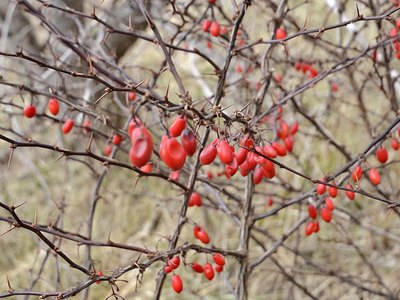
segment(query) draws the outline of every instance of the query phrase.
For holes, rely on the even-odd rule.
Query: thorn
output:
[[[112,242],[110,237],[111,235],[111,230],[108,235],[107,242],[109,244],[113,244],[113,242]]]
[[[15,206],[12,206],[11,209],[14,210],[20,207],[26,203],[28,202],[26,201],[23,202]]]
[[[105,36],[101,42],[101,45],[105,45],[104,44],[109,36],[110,34],[110,32],[108,31],[106,31],[106,35]]]
[[[130,30],[133,30],[132,25],[132,20],[131,15],[129,15],[128,24],[128,28],[126,29]]]
[[[203,98],[211,105],[213,105],[212,101],[206,97]],[[205,103],[205,105],[206,105],[206,104]],[[205,106],[204,105],[204,107],[205,107]]]
[[[54,161],[57,161],[64,157],[66,155],[63,153]]]
[[[168,68],[170,67],[167,66],[163,67],[163,69],[161,69],[160,74],[164,73],[166,71],[170,69]]]
[[[221,112],[233,106],[233,104],[232,104],[230,105],[229,105],[225,107],[221,108]]]
[[[8,288],[8,292],[10,293],[14,292],[14,290],[11,286],[8,276],[7,274],[6,276]]]
[[[251,104],[255,101],[257,100],[255,99],[254,99],[250,101],[240,110],[242,112]]]
[[[89,153],[91,152],[91,147],[94,135],[94,134],[92,131],[91,134],[88,145],[85,150],[88,154]]]
[[[387,219],[391,213],[392,211],[393,205],[388,205],[387,211],[385,219]]]
[[[111,175],[110,174],[108,166],[108,161],[104,161],[104,166],[106,169],[107,175]]]
[[[133,190],[134,192],[136,188],[139,180],[140,180],[140,176],[138,176],[135,182]]]
[[[15,145],[11,145],[11,150],[7,166],[7,170],[9,169],[11,164],[14,152],[14,151],[16,147]]]
[[[87,60],[89,64],[89,73],[90,75],[94,75],[95,74],[94,70],[90,56],[90,54],[88,54],[87,59]]]
[[[138,263],[142,255],[142,254],[140,251],[138,258],[134,261],[137,263]],[[148,249],[145,245],[145,249],[147,249],[148,251]]]
[[[134,86],[133,89],[136,89],[144,83],[143,79],[142,81],[141,81]]]
[[[100,119],[103,123],[105,125],[107,125],[107,120],[106,116],[102,115],[101,114]]]
[[[307,25],[309,17],[309,9],[311,8],[308,7],[307,13],[304,23],[303,27],[303,31],[306,31],[307,29]]]
[[[169,92],[170,82],[168,82],[168,84],[165,96],[164,95],[164,100],[168,101],[166,100],[168,100],[168,96]]]
[[[315,34],[314,39],[318,38],[325,30],[325,28],[320,28],[316,35]]]
[[[1,234],[0,237],[4,236],[6,234],[11,231],[15,229],[16,227],[15,228],[14,226],[10,228]]]
[[[32,225],[34,225],[32,226],[36,228],[37,226],[37,210],[35,210],[34,217],[34,221]]]
[[[359,19],[361,16],[359,10],[358,4],[356,2],[356,6],[357,16]]]

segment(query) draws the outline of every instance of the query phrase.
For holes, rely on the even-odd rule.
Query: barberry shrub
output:
[[[100,1],[71,1],[3,0],[0,6],[0,152],[2,172],[0,179],[0,298],[33,297],[64,299],[75,296],[84,299],[305,299],[394,299],[398,297],[397,279],[400,273],[396,267],[398,256],[399,199],[400,79],[399,1],[256,1],[252,0]]]

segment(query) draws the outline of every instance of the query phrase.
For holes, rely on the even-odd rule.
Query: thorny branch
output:
[[[398,159],[394,158],[378,166],[374,160],[375,152],[390,139],[398,140],[397,131],[400,123],[398,97],[400,89],[396,58],[400,57],[397,16],[400,3],[361,1],[352,12],[344,2],[332,10],[332,4],[317,3],[322,15],[316,18],[311,4],[306,1],[295,6],[289,1],[196,1],[130,1],[119,7],[115,4],[95,4],[91,12],[78,3],[67,6],[41,0],[6,1],[5,9],[1,8],[0,79],[1,141],[0,161],[6,161],[3,174],[5,199],[10,199],[7,185],[22,162],[23,155],[43,155],[56,152],[61,160],[79,162],[79,172],[86,170],[91,175],[89,204],[76,216],[67,210],[77,204],[51,199],[59,217],[56,222],[36,220],[37,197],[22,206],[21,211],[3,199],[0,205],[6,215],[0,215],[0,223],[9,226],[0,236],[6,242],[20,228],[36,236],[40,242],[36,244],[38,258],[44,242],[47,251],[37,272],[32,266],[31,281],[26,290],[14,288],[15,277],[7,278],[7,292],[0,293],[0,299],[18,296],[63,299],[82,294],[83,299],[91,299],[91,286],[97,282],[109,282],[110,297],[121,299],[131,294],[121,287],[137,273],[136,284],[145,284],[144,272],[156,278],[154,299],[162,299],[168,292],[163,286],[168,277],[163,268],[172,256],[180,256],[188,271],[194,258],[205,257],[208,263],[215,252],[224,255],[229,264],[222,275],[230,289],[209,290],[209,297],[217,297],[217,293],[231,293],[237,299],[252,299],[257,290],[289,297],[285,287],[314,299],[327,297],[324,279],[347,286],[335,290],[335,297],[345,296],[396,298],[399,293],[376,260],[365,255],[369,250],[347,227],[353,225],[373,239],[380,251],[393,257],[392,244],[400,244],[394,226],[381,229],[364,222],[366,201],[376,210],[386,208],[395,225],[399,220]],[[213,137],[226,140],[233,146],[270,161],[279,170],[274,178],[254,185],[255,169],[247,178],[226,176],[225,165],[217,162],[208,167],[200,164],[200,154]],[[198,142],[198,150],[180,171],[180,178],[172,178],[170,170],[163,165],[158,148],[172,118],[179,115],[185,117]],[[347,204],[335,202],[334,218],[326,236],[319,233],[315,246],[304,246],[303,225],[311,220],[305,206],[311,203],[319,209],[324,206],[326,196],[316,193],[316,183],[356,194],[360,212],[354,212]],[[145,123],[154,139],[152,171],[148,172],[127,162],[130,144],[126,131],[129,121]],[[300,123],[293,152],[285,157],[271,158],[257,148],[238,145],[244,136],[250,136],[261,148],[278,140],[283,121]],[[311,254],[341,242],[360,265],[360,274],[333,256],[333,262],[323,262]],[[54,291],[48,293],[40,284],[40,278],[49,276],[46,272],[52,260],[50,253],[73,270],[75,286],[66,289],[59,275],[66,269],[56,264]],[[383,180],[379,186],[372,186],[364,179],[354,183],[355,187],[349,188],[351,173],[356,165],[363,165],[363,176],[367,177],[371,169],[379,170]],[[59,132],[49,143],[50,130],[64,123],[67,118],[75,119],[74,145]],[[211,237],[211,246],[198,246],[187,234],[195,224],[206,228]],[[113,223],[122,224],[124,212],[133,206],[127,227],[141,224],[112,241]],[[257,272],[275,271],[285,283],[279,284],[269,279],[257,286]],[[27,129],[22,110],[30,103],[36,103],[39,110]],[[202,213],[192,213],[189,203],[193,192],[199,192],[203,198]],[[117,132],[125,141],[114,147],[111,156],[100,154],[102,145],[109,145]],[[125,59],[115,51],[129,38],[135,59]],[[47,99],[52,97],[61,103],[61,113],[55,117],[46,112]],[[221,32],[214,34],[202,28],[204,21],[218,21]],[[113,170],[132,175],[128,189]],[[149,217],[137,203],[150,202],[155,213]],[[82,218],[86,230],[72,229],[74,218]],[[107,227],[108,237],[98,238],[96,224]],[[35,209],[35,221],[28,221],[24,208]],[[200,295],[198,287],[185,284],[185,291]],[[135,204],[118,202],[126,194],[135,199]],[[281,27],[289,31],[286,37],[278,39],[276,33]],[[189,70],[184,61],[190,56],[197,70]],[[83,246],[86,252],[83,259],[72,250]],[[43,70],[54,72],[54,78],[42,79]],[[211,94],[206,97],[197,92],[206,85]],[[98,261],[100,248],[111,256]],[[274,198],[273,207],[265,207],[266,198]],[[349,19],[342,18],[345,11],[356,15]],[[130,102],[128,92],[134,92],[137,98]],[[316,71],[315,75],[303,69],[305,65]],[[111,269],[98,273],[103,263]],[[180,269],[173,272],[191,279]],[[38,34],[29,28],[38,23]],[[114,179],[121,190],[120,195],[113,185]],[[85,203],[83,192],[76,201]],[[93,120],[90,126],[84,125],[84,120]],[[152,180],[156,183],[156,190],[150,188]],[[377,28],[375,37],[370,27]],[[318,274],[308,281],[313,272]]]

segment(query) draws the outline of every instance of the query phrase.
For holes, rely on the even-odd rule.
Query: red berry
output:
[[[201,227],[196,225],[195,227],[194,225],[193,232],[193,233],[196,239],[199,239],[198,235],[201,230],[202,230]]]
[[[92,125],[90,120],[87,119],[83,121],[82,126],[82,130],[84,134],[88,134],[90,130],[91,125]]]
[[[395,150],[398,150],[400,148],[400,144],[399,141],[398,141],[394,138],[393,138],[391,143],[391,147]]]
[[[310,224],[309,222],[305,228],[305,234],[306,236],[310,236],[314,231],[314,226],[315,226],[313,222],[310,222]]]
[[[218,37],[220,34],[220,26],[218,22],[217,21],[213,21],[210,26],[210,32],[212,36]]]
[[[180,175],[179,171],[171,171],[169,175],[169,179],[172,180],[177,181],[179,178],[179,173]]]
[[[238,151],[236,156],[237,160],[237,164],[240,165],[246,160],[248,154],[248,150],[243,148],[240,148]]]
[[[265,147],[264,145],[263,151],[265,155],[271,158],[276,158],[278,154],[276,149],[272,146],[270,145],[266,145]]]
[[[383,164],[388,160],[388,153],[386,149],[385,148],[381,146],[381,148],[380,146],[376,153],[376,156],[379,162]]]
[[[180,135],[185,128],[186,126],[186,121],[184,117],[178,116],[175,120],[171,125],[169,129],[169,131],[172,137],[176,137],[180,136]]]
[[[316,190],[317,194],[321,195],[325,193],[326,189],[326,185],[321,183],[319,183],[318,185],[317,183]],[[323,181],[325,181],[324,179]]]
[[[62,130],[64,134],[68,134],[72,129],[74,125],[74,121],[71,119],[67,119],[67,120],[62,127]]]
[[[241,140],[239,145],[242,147],[248,148],[250,149],[254,148],[254,142],[252,138],[247,135],[246,134],[242,140]]]
[[[210,242],[209,236],[208,235],[204,230],[200,230],[197,235],[198,238],[202,243],[207,244]]]
[[[320,226],[318,222],[316,221],[314,221],[314,233],[318,233],[320,229]]]
[[[347,191],[347,189],[345,193],[349,200],[354,200],[355,196],[355,192],[351,191]],[[345,187],[348,189],[349,189],[353,190],[353,186],[351,184],[347,184]]]
[[[221,34],[223,35],[227,33],[228,32],[228,28],[225,26],[221,26],[220,33]]]
[[[152,171],[152,165],[153,164],[149,163],[145,165],[140,168],[141,170],[142,171],[147,173],[151,173]]]
[[[242,73],[243,71],[243,67],[239,64],[238,63],[235,67],[235,71],[238,73]]]
[[[30,118],[34,117],[36,114],[36,107],[32,105],[27,105],[23,110],[23,114],[24,112],[25,117]]]
[[[373,185],[378,185],[380,182],[380,176],[378,172],[375,168],[371,168],[373,169],[370,169],[369,174],[369,179]]]
[[[208,165],[212,163],[215,159],[217,155],[217,150],[214,143],[212,143],[204,148],[200,154],[200,161],[201,165]]]
[[[183,289],[183,283],[179,275],[173,275],[171,279],[172,286],[173,290],[177,293],[181,293],[181,292]]]
[[[55,116],[59,113],[59,104],[56,98],[52,98],[49,100],[48,107],[48,108],[51,114]]]
[[[173,269],[177,269],[179,267],[180,263],[180,258],[179,256],[175,256],[169,260],[167,264]]]
[[[269,198],[267,202],[268,207],[269,206],[272,206],[273,204],[273,199],[271,198]]]
[[[197,192],[193,192],[191,196],[188,204],[189,207],[195,206],[199,206],[199,208],[202,204],[202,200],[200,196]]]
[[[240,166],[240,173],[242,177],[243,177],[247,176],[250,172],[249,163],[248,164],[248,159],[246,159],[245,162],[243,162]]]
[[[254,172],[253,177],[253,184],[257,185],[257,184],[261,183],[262,180],[264,175],[263,170],[261,166],[257,166]]]
[[[318,75],[318,71],[314,68],[310,66],[309,69],[309,78],[313,78],[317,76]]]
[[[325,204],[326,208],[327,208],[331,211],[333,211],[335,207],[331,198],[327,197],[325,200]]]
[[[104,275],[102,271],[99,271],[95,274],[100,277]],[[100,284],[101,282],[102,281],[98,280],[97,279],[96,284]]]
[[[130,132],[129,132],[128,132],[131,140],[131,144],[134,145],[137,140],[141,138],[148,138],[152,140],[151,136],[148,130],[141,124],[135,124],[135,125]],[[128,131],[131,129],[129,128],[128,128]]]
[[[132,146],[129,153],[129,159],[133,165],[139,168],[147,164],[151,158],[153,147],[153,142],[152,138],[150,134],[144,126],[140,126],[133,129],[131,136],[131,140]]]
[[[128,95],[128,97],[130,101],[134,101],[136,97],[136,93],[132,92],[131,91]]]
[[[277,131],[278,136],[280,139],[284,139],[284,138],[289,136],[289,126],[285,121],[281,121],[280,123],[280,127]]]
[[[286,148],[284,146],[277,142],[274,142],[272,145],[272,146],[276,151],[279,156],[285,156],[287,153]]]
[[[230,164],[233,160],[234,156],[234,152],[232,151],[231,147],[228,142],[224,139],[222,139],[217,143],[216,147],[218,156],[221,162],[225,164]]]
[[[252,154],[254,158],[254,160],[257,164],[261,165],[265,164],[265,163],[267,159],[260,155],[256,154]],[[257,146],[255,150],[260,153],[264,155],[264,153],[262,149],[260,148],[262,147]]]
[[[279,83],[280,82],[281,82],[283,78],[281,74],[277,73],[279,74],[275,74],[274,77],[273,77],[275,81]]]
[[[285,147],[288,152],[292,152],[294,143],[294,140],[292,135],[290,135],[287,137],[283,139]]]
[[[216,2],[216,0],[209,0],[210,5],[211,4],[215,4]]]
[[[390,36],[392,37],[397,36],[398,32],[397,28],[392,28],[389,33]]]
[[[235,156],[232,162],[232,163],[226,165],[225,169],[226,173],[230,176],[228,177],[235,175],[238,169],[238,164],[237,159]]]
[[[192,263],[191,267],[192,267],[193,270],[197,273],[203,273],[204,269],[203,268],[200,264],[196,263]]]
[[[222,272],[224,267],[220,265],[216,265],[215,268],[214,268],[217,273],[221,273]]]
[[[337,92],[339,89],[339,87],[337,83],[332,83],[331,86],[331,91],[333,92]]]
[[[218,265],[223,266],[225,265],[225,260],[224,256],[218,253],[215,253],[213,256],[213,258],[214,262]]]
[[[322,219],[326,222],[328,223],[330,222],[332,218],[332,214],[331,210],[327,209],[329,208],[323,207],[320,210],[320,214]]]
[[[308,206],[308,213],[310,218],[315,219],[316,219],[318,213],[316,207],[314,205],[310,204]]]
[[[275,171],[275,167],[273,163],[271,161],[267,160],[264,166],[262,167],[264,176],[267,178],[271,179],[275,176],[276,172]]]
[[[337,188],[335,187],[329,186],[328,191],[330,196],[334,198],[337,196],[338,192]]]
[[[114,145],[118,145],[120,144],[122,140],[122,136],[118,134],[114,134],[113,139],[113,143]]]
[[[299,126],[298,122],[295,122],[295,124],[294,122],[290,128],[290,133],[291,135],[295,135],[299,127]]]
[[[186,128],[182,133],[181,138],[181,143],[184,150],[188,156],[193,156],[197,149],[197,142],[196,137],[193,132],[190,128]]]
[[[354,182],[358,182],[361,178],[363,173],[362,170],[361,166],[359,164],[354,170],[352,173],[352,178]]]
[[[167,166],[173,170],[179,170],[182,168],[186,161],[186,154],[182,147],[179,143],[175,138],[168,138],[168,136],[164,136],[160,145],[160,156]]]
[[[173,268],[172,267],[167,265],[167,266],[164,267],[164,273],[168,274],[169,273],[173,271]]]
[[[204,267],[204,271],[203,272],[205,277],[210,281],[213,279],[215,274],[213,268],[211,264],[207,263]]]
[[[208,32],[210,28],[211,24],[211,21],[209,20],[204,20],[202,23],[202,29],[204,32]]]
[[[275,36],[277,40],[280,40],[286,38],[287,35],[285,29],[283,28],[278,28],[275,33]]]
[[[300,63],[301,72],[304,73],[308,72],[311,66],[307,64],[303,63],[301,65]]]
[[[257,161],[256,163],[255,158],[257,154],[253,153],[255,152],[250,152],[247,158],[248,163],[248,167],[250,171],[255,169],[256,165],[257,167]]]
[[[137,127],[143,126],[142,122],[139,120],[140,119],[136,117],[130,121],[128,125],[128,135],[131,139],[132,138],[132,134],[133,130]]]
[[[105,156],[109,156],[111,154],[112,150],[112,149],[111,145],[106,145],[105,150],[104,149]]]

